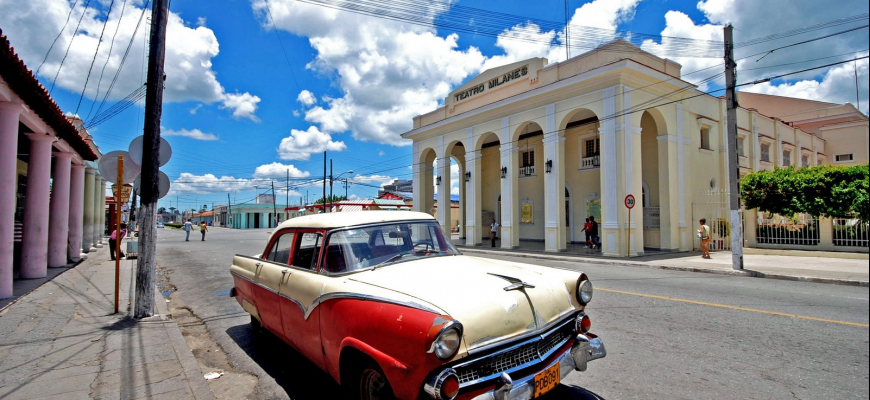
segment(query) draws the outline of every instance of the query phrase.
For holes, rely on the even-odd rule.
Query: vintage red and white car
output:
[[[588,362],[607,355],[601,339],[589,332],[592,323],[585,310],[593,295],[592,285],[584,273],[460,255],[430,214],[400,211],[361,211],[303,216],[286,221],[274,230],[261,256],[235,255],[231,269],[235,287],[230,292],[250,315],[253,329],[267,329],[332,376],[354,399],[529,399],[539,397],[559,384],[572,371],[586,371]]]

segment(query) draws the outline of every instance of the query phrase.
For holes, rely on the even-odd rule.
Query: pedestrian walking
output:
[[[115,256],[116,244],[119,240],[123,240],[127,232],[127,226],[125,223],[120,223],[121,230],[119,236],[117,230],[113,230],[110,235],[109,240],[110,260],[115,260]],[[125,259],[125,255],[122,250],[119,249],[118,255],[121,259]]]
[[[591,226],[591,231],[590,229],[592,244],[592,249],[600,248],[601,244],[599,234],[599,226],[597,221],[595,221],[594,216],[590,216],[589,218]]]
[[[592,225],[590,222],[590,218],[586,218],[583,227],[582,232],[586,233],[585,234],[585,244],[584,248],[589,248],[593,245],[592,240],[592,235],[591,233]]]
[[[200,227],[202,237],[202,241],[206,240],[205,239],[206,233],[208,231],[206,222],[204,221],[202,221]]]
[[[490,234],[491,242],[491,247],[495,247],[495,245],[496,237],[499,226],[499,225],[494,218],[492,221]]]
[[[189,241],[189,238],[192,227],[191,219],[187,219],[183,226],[183,229],[186,233],[186,240],[184,241]]]
[[[702,257],[707,259],[711,258],[709,252],[709,244],[711,240],[710,233],[710,229],[708,225],[706,225],[706,218],[701,218],[699,222],[701,228],[697,231],[697,235],[701,242],[700,246],[702,251]]]

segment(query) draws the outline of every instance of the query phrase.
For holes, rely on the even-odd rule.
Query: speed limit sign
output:
[[[635,198],[633,195],[629,194],[625,197],[625,205],[628,209],[632,209],[635,205]]]

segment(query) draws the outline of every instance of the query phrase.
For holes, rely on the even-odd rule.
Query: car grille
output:
[[[565,343],[571,336],[571,324],[563,324],[558,328],[546,333],[544,337],[530,340],[518,347],[492,354],[455,368],[461,384],[472,382],[487,378],[526,364],[543,361],[543,357],[551,350]]]

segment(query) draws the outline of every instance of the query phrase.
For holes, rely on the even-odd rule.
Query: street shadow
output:
[[[572,385],[561,384],[548,393],[540,398],[543,400],[604,400],[604,397],[601,396],[584,388]]]
[[[256,335],[252,332],[250,323],[227,328],[226,333],[241,349],[282,387],[291,399],[300,400],[343,399],[344,395],[337,382],[321,369],[280,339],[267,331]]]

